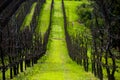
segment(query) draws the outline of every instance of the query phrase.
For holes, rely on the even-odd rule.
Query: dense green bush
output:
[[[91,16],[92,12],[92,8],[90,4],[86,3],[82,3],[81,5],[77,6],[76,13],[78,14],[79,18],[80,21],[78,22],[83,23],[88,26],[90,25],[90,23],[92,15]]]

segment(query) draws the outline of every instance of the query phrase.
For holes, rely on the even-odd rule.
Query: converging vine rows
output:
[[[47,42],[42,43],[42,39],[40,33],[39,35],[35,32],[35,28],[36,28],[38,22],[37,21],[37,17],[40,13],[42,6],[45,2],[45,0],[30,0],[26,1],[18,0],[16,3],[16,0],[13,0],[8,7],[5,8],[0,14],[0,58],[1,62],[0,65],[0,69],[2,72],[3,80],[7,79],[6,75],[5,74],[8,69],[10,69],[10,79],[11,79],[18,74],[20,73],[18,72],[22,72],[27,69],[27,67],[33,66],[33,65],[37,63],[37,61],[45,52],[46,44]],[[29,27],[23,26],[26,27],[24,30],[21,30],[21,27],[25,18],[25,17],[29,12],[31,7],[34,2],[37,2],[37,4],[35,8],[34,15],[33,14],[32,20]],[[46,40],[49,37],[45,37]],[[8,10],[13,9],[15,9],[10,11]],[[14,3],[14,7],[13,5]],[[7,12],[9,11],[9,13]]]

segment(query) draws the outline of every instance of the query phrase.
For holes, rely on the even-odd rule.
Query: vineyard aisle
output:
[[[49,39],[47,47],[47,51],[45,56],[41,57],[43,58],[39,60],[38,65],[37,63],[34,67],[30,68],[25,72],[21,74],[17,77],[16,76],[15,80],[96,80],[96,79],[92,74],[88,72],[88,73],[84,71],[82,67],[79,65],[77,65],[74,61],[73,62],[69,56],[67,47],[65,37],[64,26],[63,11],[62,13],[61,1],[55,1],[54,4],[52,19],[52,23]]]

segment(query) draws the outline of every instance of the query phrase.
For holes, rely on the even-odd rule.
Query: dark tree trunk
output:
[[[97,48],[95,38],[95,33],[94,35],[94,40],[93,41],[94,45],[94,49],[95,51],[93,53],[93,72],[95,76],[97,76],[97,72],[96,65],[96,55],[98,52],[97,53]]]
[[[10,69],[10,79],[12,79],[13,78],[12,71],[13,70],[11,65]],[[9,57],[9,63],[11,64],[12,60],[11,62],[11,57]]]
[[[108,80],[115,80],[115,78],[113,74],[109,74],[111,75],[108,75]]]
[[[15,77],[17,74],[16,65],[13,66],[13,70]]]
[[[34,59],[34,63],[37,64],[37,55]]]
[[[100,80],[103,80],[103,76],[102,67],[100,64],[99,72],[99,76]]]
[[[34,57],[32,57],[32,66],[34,66]]]
[[[0,46],[0,54],[2,65],[3,66],[2,69],[2,76],[3,80],[5,80],[5,69],[4,56],[2,46]],[[0,44],[2,44],[2,29],[0,29],[1,30],[0,33]]]
[[[13,78],[12,73],[12,66],[10,69],[10,79],[12,79]]]
[[[27,67],[31,67],[30,62],[30,60],[26,60],[25,62],[26,62]]]
[[[3,66],[3,69],[2,74],[3,80],[6,80],[5,73],[5,66]]]
[[[23,72],[23,61],[21,61],[20,64],[20,71]]]
[[[19,63],[17,63],[17,74],[19,74]]]
[[[25,60],[25,71],[27,68],[27,64]]]

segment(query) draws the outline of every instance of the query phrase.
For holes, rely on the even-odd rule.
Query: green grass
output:
[[[34,67],[30,68],[25,72],[19,75],[18,77],[14,78],[14,80],[96,80],[96,78],[90,73],[85,72],[82,67],[76,64],[76,62],[72,61],[73,60],[69,57],[66,43],[65,38],[64,26],[62,10],[61,5],[61,1],[55,1],[52,20],[52,28],[50,33],[49,42],[48,42],[46,55],[42,57],[43,58],[39,60],[38,65],[37,63]]]
[[[37,4],[37,2],[34,2],[31,7],[31,10],[30,11],[26,16],[20,29],[20,30],[24,30],[26,27],[30,28],[30,24],[32,20],[33,15],[35,10],[35,8]]]
[[[37,33],[41,33],[42,37],[43,37],[49,26],[50,18],[50,11],[51,1],[47,0],[43,7],[42,8],[41,12],[39,16],[38,23],[38,27],[37,25],[36,31]]]

